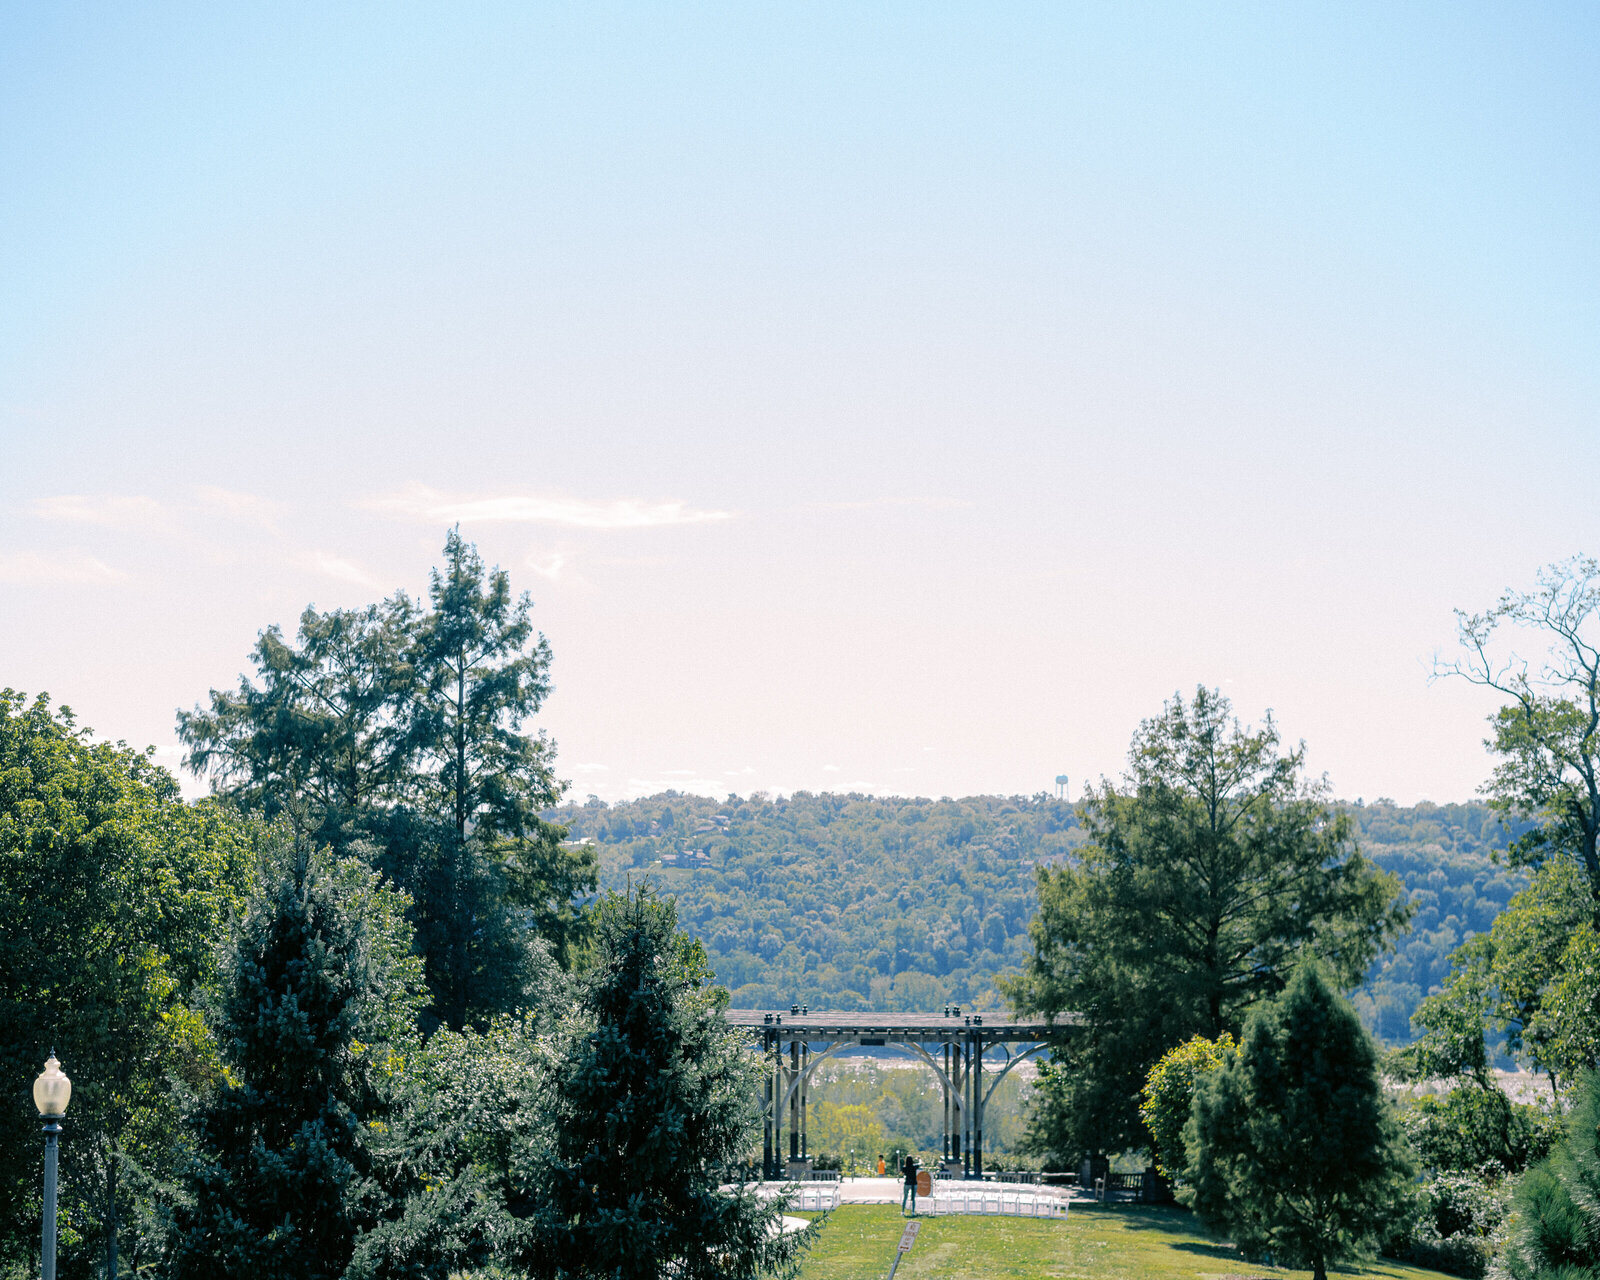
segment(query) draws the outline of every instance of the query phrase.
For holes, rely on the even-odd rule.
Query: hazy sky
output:
[[[452,522],[529,591],[555,654],[556,691],[543,714],[575,793],[867,789],[926,795],[1031,791],[1120,769],[1132,729],[1176,690],[1215,683],[1252,719],[1270,708],[1342,796],[1466,799],[1487,773],[1480,691],[1427,679],[1433,655],[1453,643],[1453,606],[1481,607],[1552,559],[1600,548],[1600,10],[1589,4],[407,5],[26,4],[0,1],[0,686],[49,691],[103,735],[154,744],[174,767],[173,712],[236,678],[261,627],[423,585]]]

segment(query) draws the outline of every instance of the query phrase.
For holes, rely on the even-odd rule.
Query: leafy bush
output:
[[[1213,1041],[1197,1035],[1167,1052],[1151,1070],[1146,1080],[1140,1115],[1152,1138],[1157,1168],[1169,1180],[1181,1177],[1188,1161],[1183,1139],[1183,1129],[1189,1118],[1197,1080],[1224,1063],[1237,1046],[1231,1035],[1225,1031]]]
[[[1495,1251],[1496,1236],[1506,1221],[1509,1204],[1509,1183],[1492,1169],[1488,1175],[1468,1173],[1435,1173],[1422,1185],[1416,1200],[1416,1215],[1407,1230],[1386,1241],[1384,1251],[1414,1264],[1470,1278],[1483,1277]]]
[[[1545,1108],[1514,1103],[1497,1087],[1460,1086],[1441,1096],[1424,1095],[1404,1114],[1404,1123],[1413,1147],[1425,1168],[1458,1173],[1480,1170],[1493,1174],[1516,1173],[1544,1158],[1560,1135],[1561,1120]]]

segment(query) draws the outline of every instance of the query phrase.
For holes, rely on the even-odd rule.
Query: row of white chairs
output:
[[[770,1199],[789,1193],[790,1197],[788,1209],[795,1212],[823,1212],[838,1208],[841,1201],[841,1185],[838,1181],[793,1183],[762,1183],[758,1192],[763,1198]]]
[[[934,1216],[949,1214],[981,1214],[1041,1218],[1066,1218],[1069,1202],[1066,1198],[1049,1194],[1032,1187],[992,1183],[969,1183],[940,1181],[935,1183],[932,1197],[918,1197],[918,1210]]]

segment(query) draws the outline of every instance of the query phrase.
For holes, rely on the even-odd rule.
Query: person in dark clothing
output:
[[[918,1163],[914,1156],[908,1154],[903,1164],[904,1184],[902,1196],[902,1213],[906,1213],[906,1203],[909,1196],[911,1215],[916,1215],[916,1203]]]

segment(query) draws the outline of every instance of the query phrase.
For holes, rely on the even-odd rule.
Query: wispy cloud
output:
[[[126,580],[127,575],[110,567],[96,558],[76,553],[58,556],[48,556],[32,552],[0,554],[0,581],[18,585],[106,585]]]
[[[122,529],[153,528],[187,518],[222,519],[271,528],[283,512],[282,504],[255,495],[214,486],[200,486],[193,490],[191,499],[166,502],[144,495],[94,494],[61,494],[36,499],[31,505],[32,514],[44,520]]]
[[[649,502],[633,499],[598,501],[559,496],[517,495],[466,497],[445,494],[424,486],[413,486],[398,493],[368,498],[359,504],[362,508],[408,518],[438,523],[475,522],[545,523],[584,529],[618,530],[714,522],[732,518],[731,512],[698,509],[676,500]]]
[[[161,503],[146,496],[64,494],[36,499],[32,505],[33,514],[45,520],[121,528],[146,527],[162,522],[166,513]]]
[[[558,581],[567,563],[567,558],[562,552],[554,552],[544,555],[530,553],[525,560],[526,566],[536,574],[553,582]]]
[[[317,551],[310,554],[307,564],[318,572],[334,579],[369,588],[374,588],[378,585],[375,580],[356,564],[346,559],[325,552]]]

